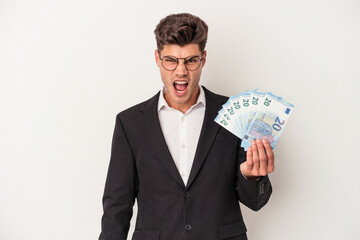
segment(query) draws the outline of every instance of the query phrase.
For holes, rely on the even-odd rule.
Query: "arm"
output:
[[[135,161],[122,124],[119,115],[117,115],[112,142],[111,155],[107,176],[103,198],[103,208],[104,212],[102,218],[102,224],[101,222],[102,231],[98,240],[126,240],[130,225],[130,221],[133,213],[133,207],[137,191],[137,179]]]
[[[268,201],[272,192],[271,184],[267,174],[273,172],[274,168],[274,155],[269,143],[265,140],[252,141],[252,146],[248,148],[246,155],[244,151],[239,147],[238,154],[238,174],[237,189],[240,201],[245,205],[251,209],[257,211],[261,209]]]

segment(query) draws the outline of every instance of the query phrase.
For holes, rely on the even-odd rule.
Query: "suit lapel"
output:
[[[194,180],[205,160],[208,153],[209,152],[216,135],[220,127],[217,123],[213,122],[222,106],[226,101],[225,101],[205,88],[204,86],[203,88],[205,92],[206,102],[206,106],[204,120],[201,131],[196,151],[193,163],[188,181],[186,187],[187,190]]]
[[[185,188],[185,185],[178,171],[174,161],[171,155],[162,132],[159,120],[158,115],[157,109],[159,96],[160,92],[155,95],[155,96],[144,103],[141,109],[142,113],[143,113],[139,119],[141,125],[145,133],[145,136],[150,146],[154,151],[159,160],[160,160],[169,173],[181,186]]]

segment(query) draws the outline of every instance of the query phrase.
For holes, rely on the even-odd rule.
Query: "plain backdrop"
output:
[[[188,1],[104,1],[82,0],[0,0],[0,240],[86,240],[99,238],[102,209],[101,201],[110,155],[111,141],[117,113],[154,95],[162,86],[159,72],[154,60],[155,40],[153,31],[160,19],[171,13],[189,12],[203,18],[209,26],[206,63],[200,83],[215,92],[230,96],[254,88],[273,92],[294,104],[295,108],[275,150],[276,171],[270,175],[273,187],[273,194],[268,204],[258,212],[253,212],[241,204],[250,240],[359,239],[360,207],[359,109],[360,69],[360,2],[356,0],[308,0],[296,1],[286,0]],[[135,218],[133,217],[128,239],[131,239]]]

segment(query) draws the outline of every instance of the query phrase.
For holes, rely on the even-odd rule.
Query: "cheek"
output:
[[[200,78],[201,72],[197,72],[192,75],[193,84],[197,84],[199,82]]]
[[[161,73],[161,77],[164,84],[166,85],[170,85],[172,81],[171,80],[171,74],[168,73],[170,72],[164,72],[162,71]]]

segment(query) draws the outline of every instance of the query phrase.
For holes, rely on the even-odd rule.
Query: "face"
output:
[[[191,71],[187,70],[184,63],[184,59],[178,59],[179,63],[176,69],[171,71],[166,70],[162,65],[159,55],[157,51],[155,51],[155,56],[156,62],[160,70],[162,80],[165,87],[166,87],[165,98],[169,106],[184,112],[196,103],[198,96],[200,92],[199,87],[199,82],[202,70],[206,60],[206,53],[205,51],[201,57],[201,52],[197,44],[189,44],[182,47],[178,45],[173,44],[169,45],[164,45],[163,49],[160,53],[160,57],[169,56],[179,58],[186,58],[190,56],[198,56],[203,59],[203,60],[200,66],[197,70]]]

